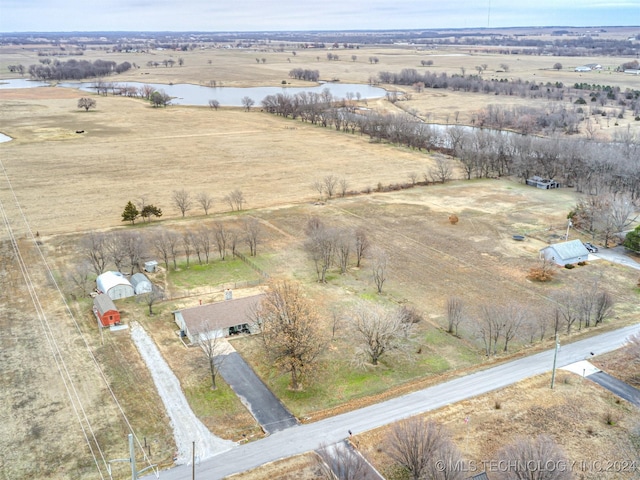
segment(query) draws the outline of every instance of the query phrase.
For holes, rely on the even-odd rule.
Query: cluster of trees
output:
[[[226,259],[229,253],[235,256],[241,243],[248,247],[250,256],[255,256],[262,236],[262,226],[256,218],[245,218],[241,224],[231,227],[223,222],[214,222],[210,224],[203,224],[195,230],[189,229],[178,231],[161,227],[151,230],[138,231],[130,230],[109,233],[93,232],[82,239],[80,248],[82,261],[71,274],[70,283],[80,288],[83,294],[87,292],[87,285],[90,280],[91,273],[99,275],[113,266],[118,271],[129,269],[131,274],[140,270],[141,262],[153,257],[161,258],[167,270],[176,269],[179,261],[186,260],[187,268],[194,257],[199,264],[208,264],[215,250],[221,260]]]
[[[447,332],[458,336],[459,327],[467,324],[469,333],[483,344],[485,356],[491,356],[503,352],[508,352],[509,346],[515,341],[530,344],[545,340],[548,335],[562,333],[570,334],[572,331],[599,325],[614,314],[614,299],[601,285],[597,278],[591,284],[583,285],[573,289],[562,289],[554,294],[548,306],[529,309],[517,304],[493,305],[482,305],[473,312],[460,298],[452,297],[447,302]]]
[[[626,234],[624,245],[626,248],[640,254],[640,224],[632,231]]]
[[[80,80],[86,78],[104,77],[116,73],[122,73],[133,67],[129,62],[125,62],[118,64],[113,61],[106,61],[98,59],[93,62],[85,60],[79,60],[73,59],[64,61],[44,59],[50,61],[45,63],[29,65],[28,72],[32,78],[45,81],[50,80]]]
[[[154,67],[156,68],[160,66],[160,65],[164,65],[164,67],[172,67],[177,63],[178,63],[179,67],[184,65],[184,58],[180,57],[177,62],[176,61],[170,58],[168,59],[162,60],[161,62],[155,61],[148,61],[146,65],[148,67]]]
[[[574,227],[587,231],[595,237],[596,235],[602,238],[604,244],[608,245],[610,240],[617,234],[625,231],[638,217],[638,211],[640,207],[640,200],[634,199],[630,193],[622,192],[591,195],[580,201],[572,210],[568,216]]]
[[[438,128],[423,122],[408,114],[384,114],[373,112],[355,113],[349,99],[337,100],[327,90],[321,94],[305,92],[292,96],[283,94],[266,96],[262,103],[267,112],[349,132],[364,134],[376,141],[384,140],[420,150],[442,150],[458,158],[466,179],[515,175],[525,180],[535,175],[557,180],[566,185],[574,185],[577,191],[592,194],[607,192],[630,194],[632,199],[640,198],[640,141],[630,129],[616,132],[613,143],[598,143],[590,140],[556,137],[545,138],[454,126]],[[450,159],[442,158],[439,165],[428,173],[433,181],[445,181],[451,178],[453,170]],[[574,114],[565,110],[550,111],[545,116],[548,127],[562,123],[568,128]],[[506,110],[490,106],[483,115],[487,118],[502,125],[507,123],[499,119],[507,116]],[[513,110],[513,116],[519,118],[521,125],[534,120],[525,110]]]
[[[485,67],[478,66],[479,75],[465,75],[465,69],[461,67],[461,75],[454,75],[425,71],[421,72],[417,70],[407,68],[398,73],[382,72],[378,74],[377,81],[389,84],[412,86],[418,90],[426,88],[441,89],[450,89],[454,91],[479,92],[494,95],[503,95],[545,100],[561,101],[566,98],[571,101],[578,96],[583,94],[588,85],[581,83],[579,88],[566,86],[560,82],[552,83],[539,83],[520,80],[498,79],[485,80],[480,75]],[[608,101],[631,110],[636,116],[640,111],[640,91],[631,89],[622,90],[618,87],[608,87],[604,88],[594,85],[592,92],[598,97],[604,100],[603,105]],[[560,64],[556,64],[553,68],[562,67]],[[606,97],[601,95],[601,91],[606,92]]]
[[[200,192],[195,195],[184,189],[172,191],[171,201],[174,207],[178,209],[183,217],[197,205],[201,207],[205,215],[208,215],[215,202],[214,198],[207,192]],[[152,204],[148,204],[146,196],[141,196],[134,204],[131,200],[127,203],[122,214],[122,220],[134,224],[137,219],[142,217],[145,222],[150,222],[153,216],[157,218],[162,216],[162,210]],[[222,201],[228,205],[232,211],[239,211],[243,210],[246,200],[242,191],[237,188],[223,197]]]
[[[312,81],[318,81],[320,77],[320,74],[318,70],[305,69],[299,68],[294,68],[289,73],[289,77],[301,80]]]
[[[354,230],[348,227],[328,227],[317,217],[311,217],[307,223],[306,230],[307,239],[305,243],[305,248],[314,262],[318,282],[325,283],[328,270],[335,265],[339,267],[342,274],[346,273],[351,258],[355,256],[355,266],[360,267],[363,259],[366,254],[371,252],[371,246],[365,231],[361,229]],[[385,279],[381,279],[380,290]]]
[[[8,65],[7,69],[8,67],[9,72],[14,73],[18,73],[22,76],[25,72],[25,68],[23,64],[18,64],[16,65]]]
[[[386,452],[395,462],[407,478],[414,480],[430,479],[445,480],[464,480],[470,470],[461,453],[455,444],[450,431],[435,421],[420,417],[413,417],[396,423],[391,429],[384,443]],[[543,434],[535,437],[519,437],[496,452],[495,464],[509,467],[496,470],[499,479],[530,479],[565,480],[572,478],[571,469],[557,467],[571,464],[560,447],[550,436]],[[545,468],[545,466],[555,466],[556,468]]]

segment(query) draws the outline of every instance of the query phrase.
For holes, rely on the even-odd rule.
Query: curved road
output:
[[[261,440],[236,447],[200,463],[196,469],[197,478],[210,480],[219,479],[231,474],[244,471],[278,459],[317,449],[322,445],[330,445],[346,438],[349,430],[358,433],[376,428],[424,412],[432,410],[510,385],[526,378],[549,371],[552,369],[554,350],[549,350],[538,354],[516,360],[384,402],[310,424],[300,425],[278,432]],[[640,333],[640,323],[563,346],[558,354],[557,367],[565,366],[591,357],[592,353],[598,355],[624,346],[629,336]],[[168,480],[191,480],[191,467],[183,465],[161,472],[161,478]]]

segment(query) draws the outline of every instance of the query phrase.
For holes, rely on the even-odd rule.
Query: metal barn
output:
[[[108,271],[98,276],[96,280],[97,289],[99,293],[105,293],[113,300],[130,297],[135,295],[134,288],[127,278],[125,278],[123,274],[119,272]]]

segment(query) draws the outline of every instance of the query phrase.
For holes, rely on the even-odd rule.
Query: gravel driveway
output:
[[[622,246],[606,249],[601,247],[598,252],[594,254],[589,254],[602,259],[609,261],[613,263],[617,263],[640,271],[640,264],[631,257],[626,254],[626,249]]]
[[[171,422],[177,449],[176,465],[190,462],[192,453],[192,442],[195,442],[195,453],[197,461],[206,459],[230,449],[236,444],[232,441],[224,440],[214,436],[196,416],[191,409],[184,395],[178,380],[164,359],[154,343],[140,324],[134,321],[131,325],[131,337],[147,366],[153,379]]]

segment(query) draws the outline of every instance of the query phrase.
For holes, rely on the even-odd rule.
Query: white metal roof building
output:
[[[96,280],[97,290],[101,293],[107,294],[112,300],[134,296],[135,292],[131,283],[126,279],[122,273],[118,272],[108,271],[98,276]]]
[[[136,273],[130,277],[130,282],[134,289],[136,295],[152,292],[152,285],[148,278],[142,273]]]
[[[540,250],[540,255],[550,261],[562,266],[569,264],[577,263],[588,259],[589,252],[580,240],[569,241],[550,245]]]

